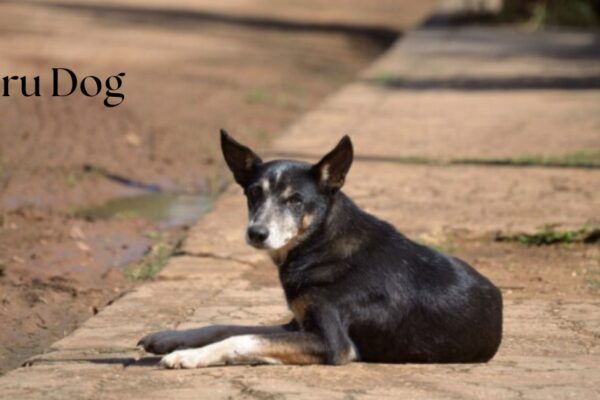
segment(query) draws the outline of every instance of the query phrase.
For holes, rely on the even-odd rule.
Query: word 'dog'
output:
[[[51,79],[51,93],[52,97],[68,97],[79,93],[84,96],[92,98],[100,96],[104,98],[103,101],[104,106],[111,108],[120,105],[125,99],[125,95],[120,91],[124,82],[125,73],[123,72],[108,77],[104,79],[91,75],[80,78],[75,72],[67,68],[52,68]],[[4,76],[1,81],[2,89],[1,93],[3,97],[20,94],[25,97],[38,97],[42,96],[41,89],[40,76],[29,78],[25,76],[14,76]]]

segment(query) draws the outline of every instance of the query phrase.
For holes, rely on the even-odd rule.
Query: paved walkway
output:
[[[498,158],[533,155],[559,155],[587,149],[600,149],[600,36],[589,33],[526,33],[504,28],[448,28],[433,26],[410,33],[354,83],[342,89],[288,130],[273,146],[273,153],[299,153],[312,159],[325,152],[344,133],[352,134],[358,157],[348,179],[347,190],[362,206],[394,223],[410,235],[421,237],[460,231],[478,237],[497,231],[530,230],[548,222],[577,227],[595,220],[600,209],[600,174],[599,170],[412,164],[405,161],[424,157],[442,162],[465,158]],[[497,356],[489,364],[463,365],[373,365],[358,363],[338,368],[318,366],[236,367],[168,371],[155,368],[157,358],[149,357],[134,347],[140,336],[157,329],[192,327],[215,323],[254,324],[280,322],[288,314],[269,259],[244,244],[245,205],[240,190],[232,185],[217,203],[215,209],[192,229],[181,256],[174,257],[155,282],[148,283],[111,305],[44,354],[32,359],[29,367],[17,369],[0,378],[0,399],[87,399],[230,398],[425,399],[600,398],[600,299],[507,298],[505,309],[505,339]]]

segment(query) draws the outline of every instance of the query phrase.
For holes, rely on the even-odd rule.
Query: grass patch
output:
[[[250,104],[263,103],[271,103],[273,100],[273,94],[269,92],[262,89],[253,89],[246,93],[245,98],[246,103]]]
[[[518,242],[525,245],[533,245],[538,246],[560,244],[583,243],[594,243],[600,241],[600,228],[596,227],[583,227],[578,229],[568,230],[560,230],[551,225],[545,225],[537,231],[533,233],[521,233],[510,235],[498,234],[495,239],[499,241]]]
[[[442,161],[431,158],[426,157],[409,155],[405,156],[376,156],[362,155],[358,155],[354,157],[359,160],[367,161],[384,162],[390,162],[402,164],[430,165],[444,165],[448,163]]]
[[[595,266],[590,268],[586,268],[583,275],[585,284],[590,288],[596,291],[600,291],[600,258],[598,258]]]
[[[600,151],[596,150],[588,151],[581,150],[575,152],[558,155],[524,155],[512,157],[496,158],[459,158],[446,161],[438,160],[431,158],[416,156],[373,157],[367,156],[357,156],[357,159],[369,161],[386,161],[407,164],[440,165],[472,165],[505,166],[536,166],[545,167],[568,168],[596,169],[600,168]]]
[[[459,158],[447,160],[410,155],[400,156],[355,155],[355,159],[363,161],[384,162],[403,164],[446,166],[459,165],[499,166],[516,167],[527,167],[534,166],[556,168],[600,169],[600,150],[583,151],[583,150],[559,155],[524,155],[512,157],[498,158]],[[268,155],[280,157],[294,157],[298,158],[307,157],[311,157],[311,154],[288,152],[277,152]]]
[[[586,276],[585,279],[586,284],[593,289],[598,290],[600,290],[600,279],[594,277]]]
[[[165,265],[178,246],[178,244],[174,244],[163,242],[159,242],[153,246],[147,255],[140,261],[127,267],[124,272],[125,274],[130,280],[137,281],[149,280],[155,277]]]
[[[280,93],[258,88],[256,88],[251,90],[246,93],[244,98],[246,103],[252,105],[256,104],[260,104],[276,106],[285,108],[293,105],[289,97],[282,93]]]
[[[576,151],[578,152],[569,153],[562,155],[552,155],[548,156],[538,155],[527,155],[503,158],[479,159],[473,159],[469,158],[452,160],[451,164],[499,165],[514,166],[533,166],[556,167],[591,168],[600,168],[600,151]]]
[[[78,171],[72,171],[67,173],[65,177],[65,181],[66,185],[69,189],[72,189],[76,187],[84,178],[84,172]]]
[[[69,168],[63,171],[65,172],[64,179],[65,185],[70,189],[74,188],[86,179],[91,178],[95,176],[102,176],[99,171],[91,168],[77,169],[73,170]]]
[[[275,136],[275,135],[267,131],[262,130],[258,130],[255,135],[260,142],[264,142],[266,143],[273,139]]]
[[[144,237],[151,239],[160,239],[163,237],[163,233],[159,231],[152,230],[148,230],[143,233]]]
[[[396,75],[390,72],[384,72],[386,71],[378,73],[371,78],[369,80],[374,83],[377,84],[384,86],[391,86],[395,83],[397,79]]]
[[[585,27],[596,26],[600,24],[600,2],[597,0],[504,0],[499,19],[506,22],[524,22],[536,28],[555,25],[579,27]]]

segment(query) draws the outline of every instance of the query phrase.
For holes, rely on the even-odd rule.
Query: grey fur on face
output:
[[[339,144],[316,164],[289,160],[278,160],[265,162],[249,148],[237,142],[222,131],[222,149],[227,164],[232,171],[236,181],[244,189],[248,202],[249,219],[246,235],[247,242],[252,246],[284,254],[305,241],[324,223],[333,193],[339,190],[343,184],[345,175],[350,167],[352,158],[352,149],[350,139],[345,136]]]

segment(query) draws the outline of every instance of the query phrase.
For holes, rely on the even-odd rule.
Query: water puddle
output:
[[[168,228],[185,225],[190,225],[194,223],[204,214],[210,210],[215,197],[204,194],[176,193],[150,193],[136,196],[113,199],[101,205],[79,210],[74,214],[79,217],[100,219],[121,218],[142,218],[158,222],[162,228]]]

